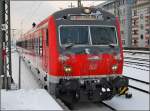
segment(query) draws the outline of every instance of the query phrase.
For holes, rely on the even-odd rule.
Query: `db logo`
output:
[[[92,63],[89,65],[89,69],[92,70],[96,70],[97,68],[97,64],[96,63]]]

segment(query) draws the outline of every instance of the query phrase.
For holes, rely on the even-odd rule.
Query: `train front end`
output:
[[[54,76],[58,76],[59,80],[56,86],[55,94],[63,100],[69,103],[71,102],[84,101],[100,101],[107,100],[111,99],[114,95],[118,94],[120,95],[124,94],[128,89],[128,80],[122,76],[123,64],[123,54],[120,34],[119,23],[117,18],[111,14],[100,9],[90,8],[71,8],[73,9],[68,9],[58,12],[53,15],[55,19],[57,30],[57,35],[58,55],[55,73]]]

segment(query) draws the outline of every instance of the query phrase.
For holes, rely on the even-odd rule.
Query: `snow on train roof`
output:
[[[115,16],[112,14],[100,8],[86,7],[83,7],[79,8],[69,8],[59,11],[56,12],[52,15],[56,18],[54,19],[57,19],[61,17],[67,16],[73,14],[82,15],[80,14],[94,15],[94,14],[97,15],[95,14],[102,15],[103,15],[104,19],[106,20],[108,17],[112,19],[115,19]],[[90,13],[86,13],[85,10],[88,9],[90,10]]]
[[[107,21],[111,20],[112,22],[113,23],[114,23],[115,17],[114,15],[100,8],[87,7],[83,7],[79,8],[75,7],[77,8],[70,8],[64,9],[60,11],[58,11],[49,16],[34,27],[24,34],[23,33],[23,38],[20,39],[22,39],[26,38],[26,35],[32,34],[32,33],[37,31],[40,27],[47,23],[49,18],[52,16],[55,16],[53,17],[57,20],[61,20],[65,18],[63,17],[67,17],[71,15],[93,15],[97,17],[95,18],[101,18],[99,19],[95,19],[97,20],[101,20],[103,22],[109,20]],[[85,13],[84,11],[85,9],[89,9],[90,11],[90,13]],[[103,17],[103,20],[100,19]]]

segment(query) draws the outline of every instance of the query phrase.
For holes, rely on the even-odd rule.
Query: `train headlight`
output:
[[[64,69],[65,73],[71,73],[72,71],[72,67],[70,66],[64,66]]]
[[[89,14],[91,13],[91,10],[89,8],[85,8],[84,11],[84,13]]]
[[[118,69],[118,65],[113,65],[112,68],[113,71],[116,71]]]

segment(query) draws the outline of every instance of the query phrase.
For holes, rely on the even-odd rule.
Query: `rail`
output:
[[[150,51],[146,51],[136,50],[123,50],[124,53],[128,53],[137,54],[147,54],[145,55],[150,54]]]
[[[147,85],[150,85],[150,82],[148,82],[137,79],[126,76],[123,76],[123,77],[133,80],[137,82],[143,83]],[[132,88],[140,91],[145,93],[150,94],[150,92],[140,88],[136,87],[132,85],[127,85]]]

